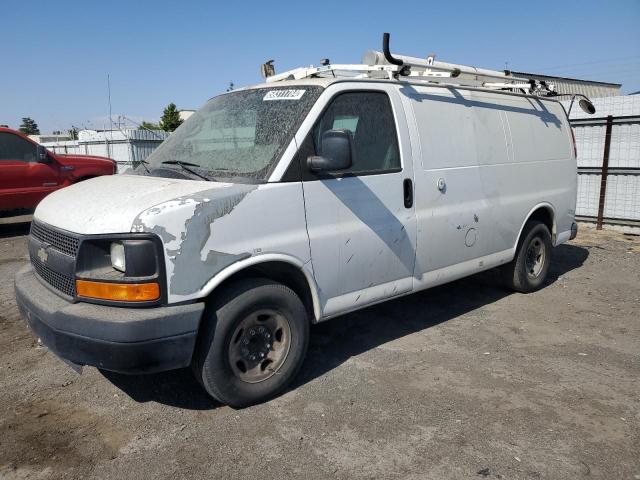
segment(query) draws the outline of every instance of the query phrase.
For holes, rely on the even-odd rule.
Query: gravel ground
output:
[[[13,294],[13,274],[26,260],[26,227],[18,225],[0,229],[0,478],[150,478],[337,479],[386,478],[423,479],[469,478],[538,479],[640,479],[640,238],[584,229],[576,240],[555,250],[548,286],[533,295],[512,294],[501,288],[495,272],[487,272],[444,286],[393,301],[314,326],[308,358],[292,389],[266,404],[238,411],[215,403],[201,391],[187,370],[134,378],[86,368],[79,376],[37,343],[19,316]]]

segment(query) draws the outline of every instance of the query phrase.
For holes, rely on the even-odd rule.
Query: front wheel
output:
[[[234,407],[243,407],[263,401],[278,394],[291,382],[303,362],[308,343],[309,323],[305,307],[297,295],[288,287],[267,279],[247,279],[235,283],[226,288],[206,310],[203,319],[203,325],[192,367],[196,377],[210,395],[219,401]]]
[[[524,293],[536,291],[542,287],[546,278],[550,264],[552,247],[551,236],[547,226],[541,222],[533,220],[526,224],[513,261],[501,268],[504,281],[509,288]]]

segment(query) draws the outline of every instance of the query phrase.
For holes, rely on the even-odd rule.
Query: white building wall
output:
[[[138,165],[140,161],[145,160],[156,147],[170,135],[163,131],[154,131],[127,129],[122,130],[97,132],[89,130],[80,130],[77,141],[47,142],[41,144],[55,153],[64,154],[73,154],[96,155],[111,158],[117,162],[119,173]]]

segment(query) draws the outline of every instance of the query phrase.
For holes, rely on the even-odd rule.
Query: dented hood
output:
[[[247,186],[224,183],[175,179],[129,175],[115,175],[94,178],[57,191],[46,197],[37,207],[33,218],[51,225],[74,233],[87,234],[126,233],[132,231],[132,226],[137,218],[154,207],[174,200],[205,192],[208,198],[225,197],[237,188],[243,189]]]

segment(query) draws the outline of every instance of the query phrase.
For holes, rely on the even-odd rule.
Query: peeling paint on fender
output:
[[[230,214],[249,192],[257,189],[257,185],[234,184],[216,184],[215,188],[169,200],[149,208],[138,215],[132,224],[132,231],[155,233],[163,239],[167,262],[166,266],[170,295],[189,295],[196,292],[217,273],[236,261],[249,257],[250,252],[228,253],[204,248],[207,242],[216,229],[215,220]]]

